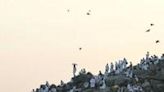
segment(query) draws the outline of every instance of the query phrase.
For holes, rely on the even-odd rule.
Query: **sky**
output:
[[[164,51],[164,36],[163,38],[164,30],[164,0],[0,0],[0,88],[2,92],[30,92],[33,88],[37,88],[41,84],[48,80],[50,84],[52,83],[59,84],[61,79],[62,80],[67,83],[73,75],[72,72],[72,63],[77,63],[78,72],[82,67],[96,75],[100,69],[103,73],[105,71],[105,64],[117,61],[126,57],[128,61],[131,61],[135,64],[139,62],[145,55],[148,50],[152,54],[161,55]],[[90,9],[91,11],[90,15],[85,15]],[[160,43],[156,44],[154,40],[160,40]],[[148,33],[144,32],[148,29],[152,30]],[[154,26],[150,26],[150,23],[154,23]],[[83,49],[79,51],[79,46]],[[69,8],[70,12],[66,12]]]

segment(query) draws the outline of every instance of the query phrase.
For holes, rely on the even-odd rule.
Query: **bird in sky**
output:
[[[79,49],[80,50],[82,50],[81,46]]]
[[[85,14],[90,15],[90,13],[88,12]]]
[[[153,22],[152,24],[151,22],[150,26],[154,26]]]
[[[91,10],[87,10],[89,11],[85,14],[90,15],[91,15],[90,12],[91,14]]]
[[[146,32],[150,32],[150,29],[149,29],[147,30],[146,31]]]
[[[157,40],[156,39],[156,43],[159,43],[161,41]]]

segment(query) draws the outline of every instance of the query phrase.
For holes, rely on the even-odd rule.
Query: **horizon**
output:
[[[147,51],[149,51],[151,55],[156,55],[161,56],[164,52],[163,26],[164,22],[164,12],[163,0],[138,0],[134,1],[128,0],[124,1],[120,0],[112,1],[114,0],[105,0],[101,1],[97,0],[59,0],[19,0],[0,0],[0,72],[1,80],[0,87],[3,92],[8,92],[12,91],[17,92],[21,92],[30,91],[46,81],[57,84],[62,80],[65,82],[69,81],[72,76],[72,63],[78,63],[77,67],[78,71],[83,68],[94,74],[98,74],[99,69],[103,72],[105,71],[105,65],[108,63],[117,61],[125,57],[129,62],[131,61],[135,64],[139,63],[140,59],[144,57]],[[160,43],[155,43],[156,39],[160,41]],[[149,26],[152,22],[155,26]],[[145,31],[151,29],[149,33]],[[79,48],[83,48],[80,51]]]

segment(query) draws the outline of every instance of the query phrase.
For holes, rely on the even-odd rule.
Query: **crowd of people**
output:
[[[49,85],[49,83],[47,82],[44,84],[40,85],[40,87],[36,89],[33,89],[32,92],[82,92],[87,89],[95,89],[104,90],[107,88],[112,88],[109,86],[107,86],[106,82],[107,78],[111,77],[112,76],[120,75],[124,76],[133,80],[135,80],[135,82],[129,82],[125,85],[121,86],[117,85],[116,88],[117,88],[117,92],[145,92],[143,89],[143,84],[148,82],[145,79],[143,83],[138,82],[139,80],[138,76],[134,73],[134,67],[131,61],[128,66],[128,62],[126,58],[122,59],[124,60],[120,60],[117,62],[115,62],[115,66],[112,61],[111,64],[106,64],[105,69],[105,73],[103,74],[100,70],[98,75],[94,75],[90,74],[92,76],[88,77],[89,74],[88,74],[85,69],[81,69],[81,70],[77,76],[76,74],[77,69],[76,65],[78,64],[73,64],[73,77],[71,81],[67,83],[65,83],[62,81],[61,80],[61,84],[57,86],[55,84]],[[149,52],[148,51],[145,58],[141,59],[140,63],[138,64],[138,68],[144,71],[150,70],[149,69],[150,65],[154,65],[158,64],[160,60],[164,60],[164,53],[159,59],[159,57],[155,55],[152,56],[151,57]],[[80,82],[80,86],[78,86],[74,83],[75,81],[74,79],[78,76],[80,76],[81,75],[86,75],[88,79],[81,83]],[[113,92],[111,91],[110,91],[108,92]]]

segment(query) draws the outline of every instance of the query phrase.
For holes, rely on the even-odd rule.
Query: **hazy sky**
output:
[[[104,64],[116,61],[125,57],[130,61],[137,63],[144,56],[147,51],[150,51],[150,53],[159,55],[164,52],[164,0],[0,0],[0,88],[2,92],[30,92],[34,88],[38,87],[39,85],[47,80],[51,83],[59,84],[60,80],[68,81],[72,76],[72,63],[74,62],[78,64],[78,70],[85,68],[95,74],[100,70],[104,71]],[[145,30],[151,28],[151,32],[146,34]],[[159,40],[162,41],[158,44],[155,44],[155,40]],[[91,15],[85,15],[91,9]],[[154,26],[150,28],[150,23],[154,23]],[[78,50],[79,46],[83,48],[81,51]],[[71,9],[68,14],[67,9]]]

